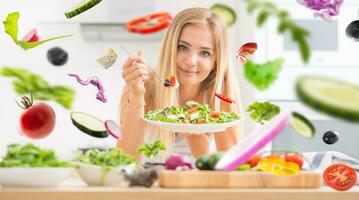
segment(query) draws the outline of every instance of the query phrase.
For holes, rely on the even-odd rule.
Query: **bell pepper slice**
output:
[[[214,95],[223,101],[227,102],[228,103],[234,103],[236,102],[228,97],[226,97],[223,95],[218,93],[214,93],[216,94]]]
[[[241,46],[237,51],[236,56],[239,61],[243,64],[247,61],[247,57],[253,54],[257,49],[257,43],[251,42],[250,42]]]
[[[132,20],[127,23],[127,31],[142,34],[148,34],[152,33],[157,32],[167,27],[171,24],[172,20],[172,16],[167,12],[158,12],[160,13],[155,13],[145,16],[138,18]]]

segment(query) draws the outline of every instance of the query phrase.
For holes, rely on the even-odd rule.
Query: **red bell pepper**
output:
[[[224,95],[217,93],[215,93],[215,96],[224,101],[228,103],[235,103],[235,101],[229,98],[224,96]]]
[[[167,12],[159,12],[161,13],[156,13],[135,19],[134,19],[127,23],[127,30],[130,32],[145,34],[153,33],[161,30],[169,26],[172,21],[172,16]]]

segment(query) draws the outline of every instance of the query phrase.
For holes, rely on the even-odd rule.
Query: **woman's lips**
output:
[[[189,74],[194,74],[198,73],[198,71],[184,70],[186,69],[178,68],[183,72]]]

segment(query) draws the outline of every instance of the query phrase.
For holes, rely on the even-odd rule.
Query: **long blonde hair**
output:
[[[240,115],[241,107],[241,103],[236,78],[235,80],[234,72],[231,66],[229,58],[230,53],[228,47],[228,36],[226,28],[224,24],[220,18],[209,10],[204,8],[190,8],[182,11],[176,15],[168,29],[162,41],[161,51],[158,64],[156,69],[161,77],[166,77],[170,75],[176,75],[176,65],[177,47],[181,32],[186,25],[197,24],[202,24],[206,25],[211,29],[215,43],[215,66],[206,79],[201,83],[201,91],[212,89],[213,93],[210,100],[212,103],[214,100],[215,109],[220,111],[221,101],[214,97],[214,93],[222,93],[234,99],[237,103],[230,105],[230,110]],[[147,110],[151,110],[159,108],[163,108],[174,105],[178,105],[176,89],[172,87],[164,87],[162,83],[153,77],[146,85],[146,89],[147,103],[146,101]],[[154,134],[153,138],[161,139],[167,145],[167,151],[161,156],[163,157],[172,152],[172,146],[175,136],[174,132],[170,132],[154,127],[153,128],[154,132],[144,134]],[[236,127],[237,139],[242,135],[241,127]]]

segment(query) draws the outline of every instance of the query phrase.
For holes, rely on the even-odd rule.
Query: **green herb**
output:
[[[280,113],[280,107],[276,106],[278,105],[271,104],[270,102],[266,102],[260,103],[261,102],[256,102],[252,104],[247,108],[247,112],[251,112],[250,117],[257,122],[263,125],[264,121],[268,121],[272,119],[275,116]]]
[[[269,61],[263,64],[257,64],[250,60],[245,63],[244,66],[244,72],[246,79],[254,85],[257,89],[264,90],[268,88],[276,79],[279,71],[284,60],[281,58],[271,61]]]
[[[106,171],[108,171],[115,167],[122,165],[128,165],[137,162],[135,158],[129,155],[122,150],[120,149],[113,149],[105,151],[100,151],[96,149],[92,149],[82,153],[78,154],[75,160],[84,163],[90,164],[97,165],[101,167]]]
[[[25,145],[13,144],[8,146],[6,155],[0,163],[0,167],[71,167],[71,164],[65,161],[59,161],[55,154],[52,150],[46,150],[36,146],[30,143]]]
[[[161,150],[166,150],[166,146],[165,145],[161,140],[158,140],[153,143],[154,144],[149,143],[143,144],[138,148],[137,149],[137,153],[139,154],[143,153],[147,158],[151,159],[157,155]]]
[[[163,109],[159,109],[148,112],[144,117],[146,119],[156,121],[160,121],[174,123],[181,123],[179,124],[185,123],[198,124],[199,122],[208,124],[219,123],[224,123],[233,121],[239,119],[239,116],[232,112],[221,112],[217,113],[212,109],[206,104],[202,105],[194,101],[189,101],[183,106],[179,106],[175,105]],[[192,112],[188,112],[194,109],[196,110]],[[216,113],[216,117],[212,114]]]
[[[263,26],[270,16],[277,17],[279,22],[277,29],[280,34],[284,33],[285,31],[289,31],[294,42],[298,43],[300,52],[302,59],[305,63],[308,63],[310,56],[310,48],[307,39],[310,35],[308,31],[301,27],[295,24],[290,17],[288,12],[284,10],[280,10],[272,3],[267,1],[257,0],[247,0],[247,9],[249,13],[253,13],[255,10],[259,10],[257,17],[257,26],[259,27]]]
[[[20,68],[4,67],[0,69],[0,75],[7,77],[12,77],[17,78],[12,82],[15,91],[17,94],[22,95],[28,94],[31,92],[34,98],[35,99],[48,101],[49,100],[54,100],[65,108],[70,109],[74,100],[75,91],[71,88],[64,86],[60,85],[56,85],[52,86],[45,80],[40,76],[32,73],[24,69]]]
[[[47,39],[42,41],[34,42],[28,42],[22,41],[17,39],[18,35],[18,20],[20,16],[19,12],[15,12],[8,14],[8,15],[5,21],[3,21],[5,32],[11,36],[15,43],[25,50],[27,50],[35,47],[52,40],[63,38],[71,36],[71,35],[60,36]]]

